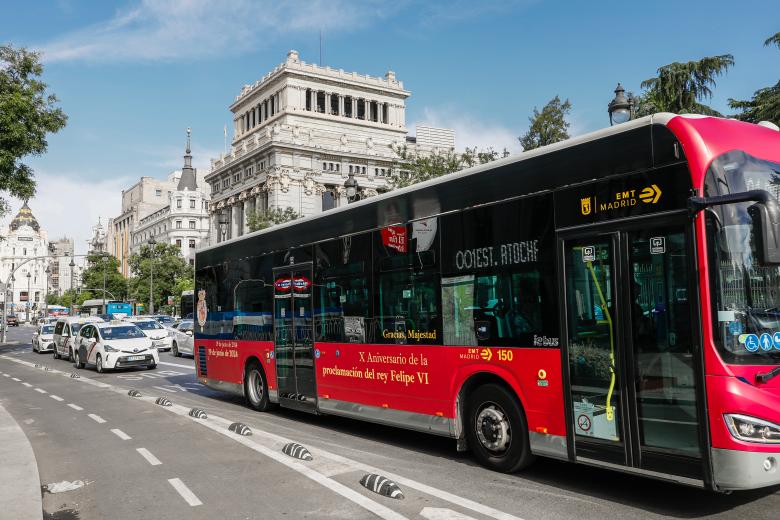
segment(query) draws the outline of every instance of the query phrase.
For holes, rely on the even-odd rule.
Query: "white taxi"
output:
[[[109,323],[92,323],[84,325],[79,332],[78,341],[78,347],[74,353],[74,363],[77,368],[84,368],[87,364],[94,365],[99,373],[109,369],[130,368],[144,367],[150,369],[156,368],[159,358],[157,349],[153,347],[152,342],[142,330],[133,323],[118,321],[113,321]]]
[[[39,353],[43,352],[52,351],[54,350],[54,324],[40,324],[37,328],[32,338],[32,350]]]
[[[171,350],[173,335],[173,331],[161,325],[156,319],[150,318],[131,318],[126,321],[132,323],[139,327],[144,333],[148,337],[152,340],[154,346],[159,351]]]

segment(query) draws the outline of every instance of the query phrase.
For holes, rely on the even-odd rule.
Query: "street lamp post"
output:
[[[70,311],[71,315],[75,315],[75,308],[74,279],[74,274],[75,262],[72,257],[69,264],[70,270],[70,281],[71,303],[71,307]]]
[[[106,303],[106,267],[108,256],[105,254],[101,256],[103,267],[103,289],[102,310],[103,314],[107,314]]]
[[[154,255],[154,246],[156,245],[156,241],[153,236],[148,239],[148,243],[150,247],[150,294],[149,303],[150,301],[149,310],[149,314],[152,315],[154,314],[153,294],[153,277]]]
[[[26,321],[29,325],[30,321],[30,317],[31,297],[31,279],[32,275],[28,270],[27,276],[28,284],[27,298],[26,307]]]
[[[635,107],[636,101],[633,95],[630,92],[627,97],[625,94],[625,90],[619,82],[615,90],[614,89],[615,96],[612,101],[608,104],[608,111],[611,125],[624,123],[628,121],[632,118]]]
[[[350,172],[347,179],[344,184],[344,189],[345,187],[347,198],[349,203],[359,200],[358,189],[359,188],[357,180],[354,177],[354,173]]]
[[[51,274],[51,270],[50,266],[47,266],[45,271],[46,279],[46,283],[44,297],[44,309],[45,307],[44,316],[46,318],[48,318],[48,296],[49,282],[49,278]]]

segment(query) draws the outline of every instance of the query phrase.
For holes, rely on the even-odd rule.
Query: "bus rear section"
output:
[[[774,378],[780,341],[780,314],[774,304],[779,278],[774,250],[767,245],[780,224],[771,151],[778,148],[778,133],[732,121],[661,114],[623,125],[337,209],[199,251],[196,258],[195,343],[198,377],[206,385],[245,396],[251,407],[263,411],[277,405],[308,412],[333,414],[455,438],[485,466],[505,473],[528,466],[535,456],[550,457],[718,490],[755,488],[780,483],[776,468],[780,376]],[[750,192],[741,203],[721,196]]]

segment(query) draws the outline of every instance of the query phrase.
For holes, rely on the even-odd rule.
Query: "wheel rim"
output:
[[[264,395],[264,387],[261,375],[257,369],[252,369],[249,374],[249,386],[250,399],[255,403],[260,403]]]
[[[78,352],[75,352],[73,356],[74,358],[74,362],[77,366],[79,363],[79,357]]]
[[[98,357],[97,362],[97,368],[99,372],[101,372],[103,371],[102,358],[100,357]]]
[[[494,454],[501,454],[507,451],[511,443],[512,436],[510,424],[507,415],[500,406],[493,402],[489,402],[482,405],[475,419],[474,425],[478,440],[483,447]]]

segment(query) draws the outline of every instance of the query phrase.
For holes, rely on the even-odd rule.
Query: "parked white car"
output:
[[[43,324],[38,326],[33,334],[31,344],[32,342],[32,350],[39,353],[43,352],[54,351],[54,332],[55,326],[50,324]]]
[[[78,339],[79,345],[74,354],[74,363],[77,368],[83,368],[87,365],[94,365],[100,374],[109,369],[130,368],[144,367],[150,369],[155,369],[159,360],[157,349],[153,347],[152,341],[139,327],[132,323],[118,321],[116,322],[87,324],[80,330]]]
[[[79,331],[84,324],[88,323],[103,322],[102,318],[96,317],[90,317],[86,318],[78,317],[63,317],[58,320],[55,326],[54,333],[54,352],[53,357],[56,359],[64,358],[73,362],[73,355],[74,351],[77,347],[76,340]]]
[[[179,357],[184,354],[194,355],[194,324],[193,320],[183,320],[174,331],[174,335],[172,345],[172,354],[177,357]]]
[[[160,351],[170,350],[172,343],[174,331],[163,326],[155,319],[151,318],[131,318],[126,321],[136,325],[151,339],[155,348]]]

